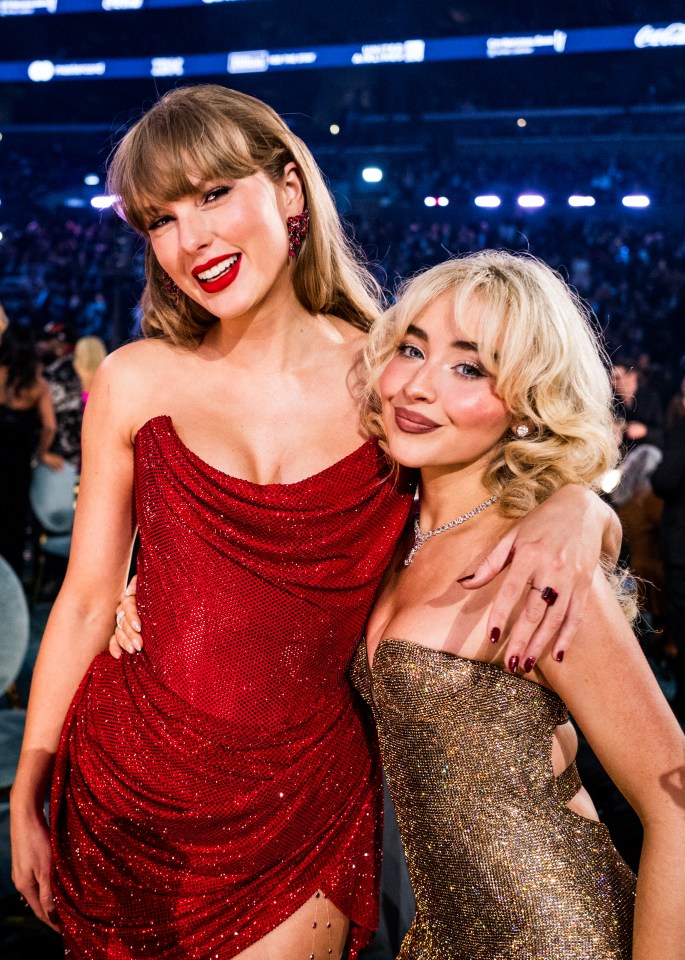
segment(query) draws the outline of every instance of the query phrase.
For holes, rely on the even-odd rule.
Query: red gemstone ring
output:
[[[552,587],[548,586],[544,588],[539,588],[531,584],[530,586],[532,590],[535,590],[540,593],[543,600],[548,606],[553,606],[558,597],[558,592]]]

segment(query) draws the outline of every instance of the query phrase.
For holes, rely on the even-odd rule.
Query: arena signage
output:
[[[566,32],[556,29],[552,34],[538,34],[530,36],[498,37],[488,38],[486,42],[486,49],[488,58],[517,55],[531,55],[541,48],[552,48],[555,53],[564,53],[568,36]]]
[[[675,22],[665,27],[656,28],[651,25],[645,25],[636,33],[634,43],[638,49],[653,47],[685,46],[685,23],[679,22]]]

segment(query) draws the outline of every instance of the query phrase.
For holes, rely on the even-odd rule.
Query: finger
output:
[[[538,629],[522,655],[525,660],[531,658],[537,659],[545,649],[552,648],[552,657],[560,663],[582,621],[583,613],[593,578],[577,569],[573,579],[562,576],[561,581],[556,581],[558,587],[556,599],[549,605]]]
[[[135,595],[137,588],[137,573],[132,578],[127,586],[125,591],[125,595],[129,596],[130,595]]]
[[[511,629],[506,645],[504,655],[504,662],[507,670],[513,674],[521,670],[528,672],[534,664],[530,662],[532,655],[527,652],[533,638],[536,634],[547,613],[547,605],[540,598],[539,594],[530,591],[530,595],[518,615]]]
[[[41,883],[39,900],[42,913],[41,918],[55,931],[59,932],[58,919],[49,883],[46,881]]]
[[[515,537],[515,528],[505,535],[488,555],[482,560],[471,574],[459,580],[460,584],[467,589],[480,587],[491,581],[496,576],[510,563],[513,555],[512,550]]]
[[[533,634],[544,612],[530,596],[530,576],[525,571],[531,569],[520,562],[510,567],[498,588],[488,617],[487,635],[494,644],[511,624],[516,625],[514,615],[516,610],[516,620],[524,618],[525,624],[523,631],[525,638],[524,646]],[[523,601],[530,606],[525,606],[518,612]],[[523,628],[519,623],[519,632]]]
[[[538,593],[538,599],[534,602],[540,617],[535,628],[532,628],[532,618],[527,623],[525,628],[523,623],[517,622],[508,641],[505,656],[505,662],[510,665],[513,658],[517,658],[518,668],[524,673],[529,672],[545,651],[549,649],[551,642],[558,633],[566,615],[564,607],[551,607],[541,600]]]
[[[135,594],[125,597],[122,601],[118,609],[122,609],[125,615],[124,624],[140,634],[141,628],[140,620],[138,613]]]
[[[44,909],[39,884],[34,884],[17,886],[22,901],[27,907],[31,909],[38,919],[59,932],[58,928],[52,919],[48,916],[48,912]],[[50,912],[54,911],[54,905],[50,895],[48,905]]]
[[[553,659],[558,662],[562,662],[565,654],[572,642],[583,620],[587,596],[589,592],[589,589],[577,588],[568,605],[565,618],[554,643],[552,654]]]
[[[109,641],[108,648],[111,655],[117,660],[121,658],[122,654],[121,649],[113,634]]]
[[[122,622],[122,626],[116,626],[114,632],[113,639],[118,646],[130,654],[134,654],[137,652],[133,642],[124,631],[122,628],[123,624]]]

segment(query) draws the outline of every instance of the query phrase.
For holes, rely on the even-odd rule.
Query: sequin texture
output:
[[[381,640],[370,669],[365,644],[361,643],[353,664],[352,679],[375,713],[386,775],[396,812],[417,903],[417,916],[401,947],[400,960],[630,960],[635,877],[613,846],[606,825],[586,819],[565,806],[581,785],[574,764],[555,779],[551,757],[554,728],[569,719],[564,704],[553,692],[491,664],[466,659],[401,640]]]
[[[384,479],[383,459],[373,440],[319,474],[296,483],[259,485],[228,476],[205,463],[181,442],[169,417],[156,417],[140,429],[135,444],[135,502],[140,534],[138,601],[145,644],[142,653],[116,660],[104,653],[94,660],[70,708],[61,738],[52,791],[53,890],[68,957],[72,960],[229,959],[276,927],[320,888],[353,922],[352,957],[376,924],[380,841],[379,756],[370,716],[349,686],[347,671],[380,578],[406,519],[412,497]]]

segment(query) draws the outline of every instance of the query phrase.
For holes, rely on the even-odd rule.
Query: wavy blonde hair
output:
[[[516,421],[525,421],[531,428],[528,436],[520,439],[508,430],[495,448],[484,478],[486,489],[499,496],[499,507],[506,516],[521,517],[566,483],[576,483],[597,490],[602,476],[618,459],[607,357],[592,323],[590,312],[560,276],[545,264],[529,255],[486,250],[450,260],[415,276],[401,287],[397,302],[372,327],[363,365],[363,415],[369,430],[385,444],[378,380],[409,327],[437,297],[449,298],[454,315],[462,322],[471,307],[480,320],[476,339],[481,363],[494,379],[494,389]]]
[[[281,181],[286,164],[294,161],[300,174],[310,218],[310,229],[291,266],[293,286],[299,301],[308,312],[334,315],[365,331],[380,312],[380,289],[354,245],[346,238],[330,192],[310,151],[273,109],[258,99],[221,86],[205,84],[176,89],[166,94],[127,132],[114,151],[108,171],[108,193],[117,197],[117,209],[132,227],[147,238],[151,208],[195,193],[191,175],[207,181],[217,178],[240,179],[262,171],[276,184]],[[148,242],[146,253],[146,286],[142,296],[143,332],[146,336],[164,338],[185,347],[196,345],[217,319],[181,292],[178,304],[163,282],[163,273]]]

